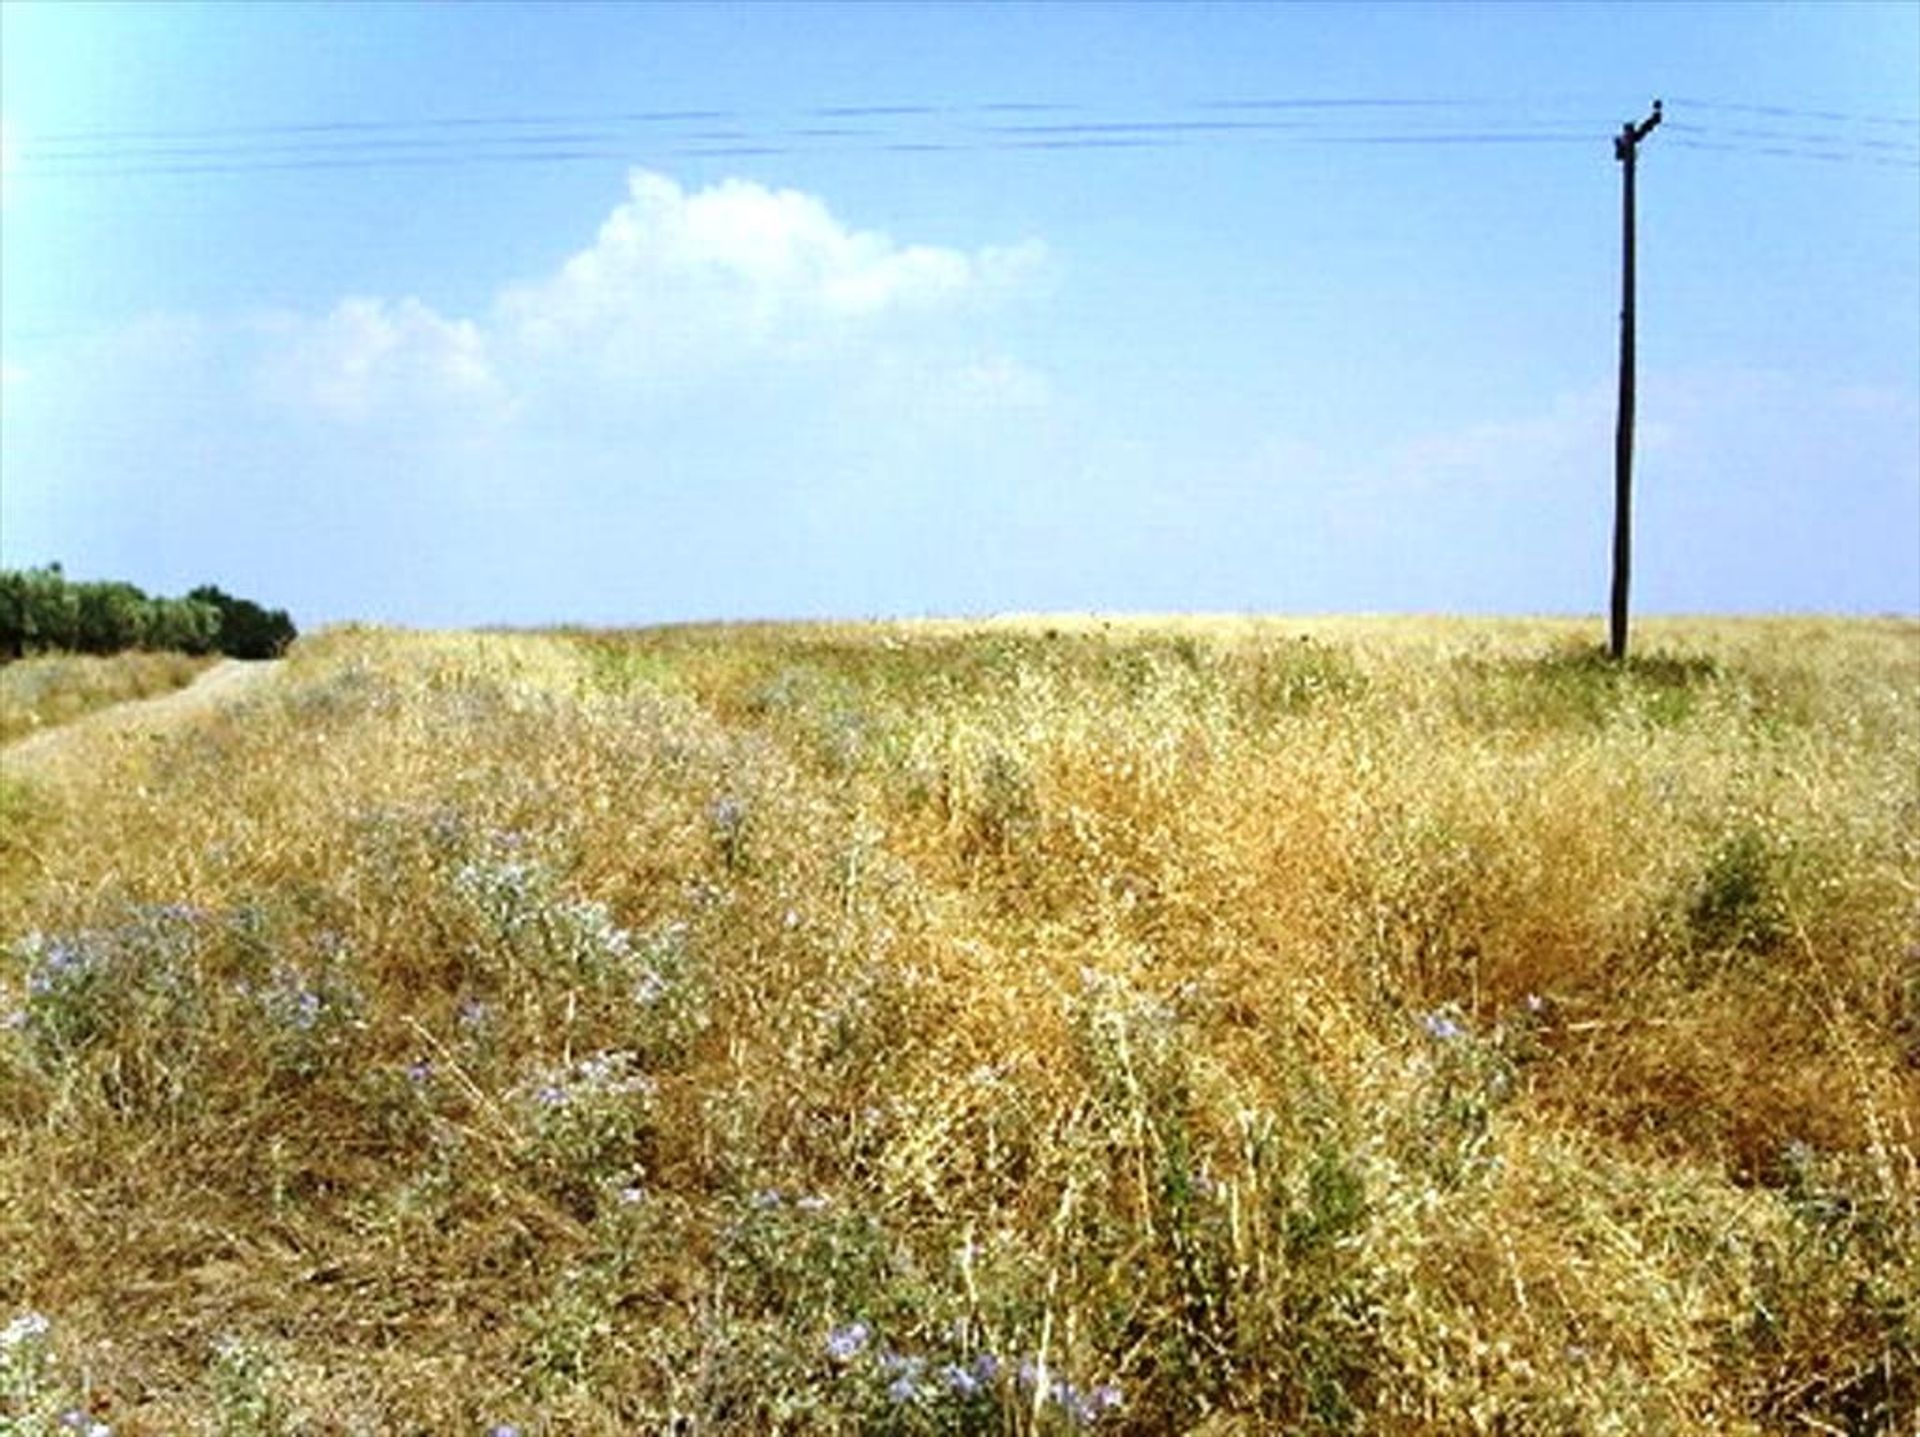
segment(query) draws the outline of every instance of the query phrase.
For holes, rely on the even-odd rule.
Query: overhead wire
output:
[[[408,119],[258,122],[253,124],[127,129],[80,129],[46,132],[36,139],[48,143],[138,139],[172,139],[223,135],[240,137],[341,130],[377,131],[486,126],[531,127],[554,125],[677,123],[695,121],[746,120],[749,114],[737,109],[685,109],[559,114],[498,114],[491,116],[448,116]],[[1058,101],[1004,100],[957,104],[850,104],[815,106],[796,113],[813,118],[963,117],[968,115],[1063,113],[1086,109],[1083,105]],[[1198,100],[1180,109],[1287,109],[1307,111],[1393,110],[1499,106],[1507,101],[1370,97]]]
[[[1741,102],[1679,96],[1671,99],[1670,104],[1698,110],[1756,114],[1785,118],[1801,118],[1862,124],[1894,126],[1920,131],[1920,117],[1888,115],[1793,107],[1784,105]]]
[[[12,175],[75,178],[297,171],[340,171],[496,164],[544,164],[615,160],[742,158],[861,149],[895,153],[1120,150],[1264,141],[1283,146],[1365,147],[1599,145],[1608,139],[1596,102],[1352,96],[1205,99],[1153,118],[1088,114],[1086,107],[1051,101],[993,101],[961,105],[874,103],[817,106],[769,124],[736,109],[641,110],[622,112],[292,121],[243,125],[66,130],[21,138]],[[1681,100],[1673,107],[1708,111],[1705,121],[1669,117],[1675,146],[1698,151],[1920,169],[1920,120],[1735,101]],[[1758,114],[1790,128],[1758,126],[1738,118]]]

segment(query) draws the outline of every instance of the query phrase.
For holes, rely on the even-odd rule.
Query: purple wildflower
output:
[[[829,1356],[837,1362],[848,1362],[864,1349],[870,1339],[871,1330],[865,1322],[857,1320],[831,1330],[828,1335],[826,1345]]]
[[[881,1355],[880,1364],[883,1371],[891,1375],[895,1374],[914,1379],[918,1378],[925,1366],[924,1359],[916,1356],[905,1355],[889,1350]]]
[[[1465,1036],[1465,1029],[1450,1016],[1439,1012],[1424,1014],[1420,1023],[1428,1035],[1438,1041],[1447,1042],[1456,1040]]]

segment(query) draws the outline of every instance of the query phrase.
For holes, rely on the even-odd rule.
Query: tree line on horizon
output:
[[[106,655],[134,649],[223,655],[243,659],[277,658],[298,634],[285,609],[268,609],[251,600],[230,595],[211,584],[201,585],[180,598],[149,596],[136,585],[122,581],[77,581],[67,578],[58,562],[40,568],[0,569],[0,659],[9,660],[48,651]]]

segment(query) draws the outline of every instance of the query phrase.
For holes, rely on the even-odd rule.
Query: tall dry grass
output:
[[[1676,622],[1643,626],[1643,659],[1615,671],[1568,624],[1377,620],[688,628],[616,635],[412,636],[342,631],[302,643],[276,695],[35,794],[0,843],[5,1029],[0,1045],[0,1396],[43,1425],[76,1408],[118,1432],[816,1432],[1893,1432],[1912,1422],[1920,1357],[1920,628],[1899,622]]]
[[[107,657],[70,654],[39,655],[0,664],[0,744],[55,726],[107,705],[163,693],[184,686],[213,662],[210,658],[177,653],[132,651]]]

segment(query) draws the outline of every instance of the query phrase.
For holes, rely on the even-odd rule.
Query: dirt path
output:
[[[160,733],[253,693],[271,681],[282,665],[277,661],[243,661],[229,659],[212,666],[186,687],[152,698],[125,702],[100,709],[67,723],[25,737],[0,749],[0,773],[16,778],[44,772],[106,734],[147,735]]]

